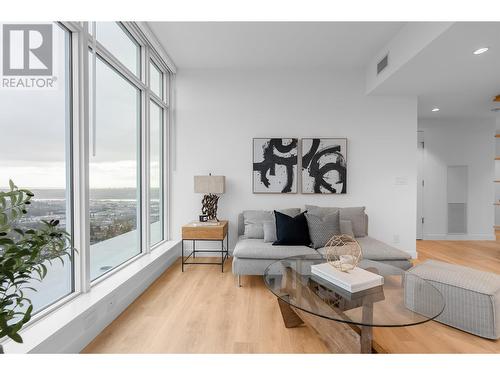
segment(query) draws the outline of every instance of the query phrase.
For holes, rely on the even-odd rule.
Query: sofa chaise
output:
[[[309,254],[314,255],[320,254],[325,256],[326,248],[321,248],[315,249],[311,247],[303,246],[275,246],[270,242],[265,242],[263,238],[248,238],[245,232],[245,212],[238,214],[238,240],[233,252],[232,272],[238,276],[238,285],[241,286],[241,275],[263,275],[267,267],[272,263],[280,259],[301,255],[305,255]],[[360,216],[359,214],[357,221],[353,226],[357,228],[357,233],[354,234],[362,249],[364,259],[380,262],[406,270],[412,267],[411,256],[407,253],[384,243],[367,235],[368,231],[368,217],[364,212],[364,208],[362,208],[362,221],[358,220]],[[346,211],[348,215],[350,208],[338,208]]]

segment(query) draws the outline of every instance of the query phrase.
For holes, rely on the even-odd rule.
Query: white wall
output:
[[[366,75],[366,92],[370,93],[375,91],[377,87],[394,74],[419,53],[452,26],[454,22],[409,22],[402,27],[399,31],[371,60],[367,66]],[[380,74],[377,74],[377,63],[387,54],[389,54],[388,65]]]
[[[494,195],[494,138],[495,124],[494,120],[463,119],[461,120],[419,120],[419,130],[423,130],[425,143],[424,168],[424,175],[425,183],[423,199],[425,223],[424,228],[424,239],[473,239],[486,240],[493,239],[494,211],[493,203]],[[468,165],[468,210],[467,214],[468,230],[467,235],[447,235],[447,166]]]
[[[500,228],[500,206],[498,205],[494,207],[495,213],[495,225]],[[495,183],[495,193],[494,202],[500,202],[500,183]],[[500,159],[495,162],[495,180],[500,180]],[[500,158],[500,138],[495,138],[495,143],[496,149],[495,156]],[[500,116],[497,116],[496,121],[496,134],[500,134]]]
[[[329,206],[366,206],[369,217],[369,235],[388,242],[415,255],[416,175],[416,153],[417,107],[415,98],[368,97],[364,95],[364,72],[344,73],[340,75],[325,71],[257,71],[181,70],[177,77],[177,117],[173,179],[172,234],[178,237],[181,225],[196,218],[200,210],[201,196],[193,193],[193,176],[199,174],[218,174],[226,176],[226,192],[219,201],[219,217],[230,219],[232,249],[236,238],[237,213],[246,209],[268,209],[290,207],[304,207],[305,203]],[[257,137],[348,137],[348,195],[252,194],[252,138]]]

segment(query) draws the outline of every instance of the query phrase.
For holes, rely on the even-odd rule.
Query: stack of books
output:
[[[355,293],[361,291],[383,285],[384,281],[383,277],[377,274],[365,270],[361,268],[357,267],[347,272],[343,272],[337,269],[328,263],[322,263],[322,264],[311,265],[311,273],[316,276],[325,280],[351,293]]]

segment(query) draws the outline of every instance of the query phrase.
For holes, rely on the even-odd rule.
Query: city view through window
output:
[[[59,25],[53,24],[53,43],[54,49],[53,74],[58,78],[56,87],[49,89],[32,89],[0,90],[0,106],[10,109],[0,111],[1,134],[0,141],[0,185],[3,190],[7,190],[9,179],[13,180],[18,187],[32,190],[35,196],[26,216],[19,220],[18,227],[25,229],[33,228],[42,220],[59,219],[61,226],[71,233],[72,229],[71,210],[71,191],[69,166],[70,150],[68,146],[70,138],[70,103],[67,99],[70,92],[70,60],[68,56],[70,49],[70,33]],[[48,269],[47,277],[41,282],[33,282],[29,285],[38,291],[25,290],[26,297],[32,300],[35,311],[45,307],[73,291],[73,267],[71,261],[66,257],[63,264],[58,261],[46,265]]]

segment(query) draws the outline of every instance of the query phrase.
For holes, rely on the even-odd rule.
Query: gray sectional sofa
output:
[[[252,227],[259,229],[259,211],[246,211],[238,215],[238,241],[234,248],[232,268],[233,274],[238,275],[238,284],[240,285],[240,275],[263,275],[266,268],[272,263],[283,258],[307,254],[325,254],[325,248],[315,248],[304,246],[273,246],[271,242],[266,242],[259,232],[248,228],[248,217],[253,217]],[[363,258],[391,265],[406,270],[412,266],[410,255],[400,250],[368,236],[368,217],[364,212],[364,207],[360,208],[339,208],[341,220],[345,219],[352,222],[353,233],[362,248]],[[306,209],[314,208],[323,209],[315,206],[306,206]],[[260,211],[269,215],[271,211]],[[247,224],[247,236],[245,232],[245,224]],[[287,209],[282,211],[287,214]],[[244,221],[247,216],[247,223]]]

